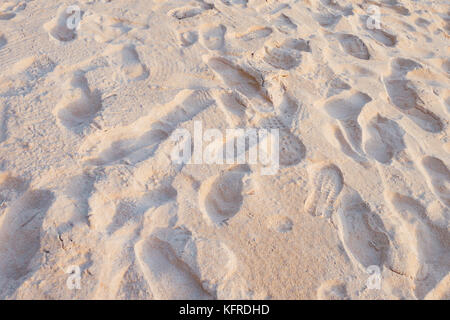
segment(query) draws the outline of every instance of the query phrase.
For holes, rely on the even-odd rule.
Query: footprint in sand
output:
[[[146,66],[142,63],[138,53],[135,46],[131,44],[127,45],[112,45],[107,49],[105,53],[109,60],[112,66],[118,69],[125,79],[132,81],[145,80],[149,75],[149,71]]]
[[[282,121],[277,117],[270,117],[266,118],[263,118],[257,122],[257,127],[269,130],[272,129],[279,129],[279,164],[283,166],[290,166],[298,164],[305,157],[306,153],[306,149],[304,145],[300,139],[290,131],[290,129],[284,125]]]
[[[218,105],[223,109],[224,113],[227,118],[227,122],[234,127],[239,128],[244,127],[246,124],[248,119],[247,114],[247,106],[238,93],[234,92],[227,92],[219,94],[217,101]]]
[[[200,26],[201,43],[208,49],[211,50],[218,50],[222,49],[225,43],[225,39],[224,41],[226,31],[226,27],[222,25],[215,26],[208,24]]]
[[[237,91],[241,94],[249,99],[257,110],[272,110],[273,106],[272,102],[267,92],[256,78],[256,77],[230,61],[221,57],[211,57],[206,59],[208,65],[215,72],[216,72],[223,82],[230,88]]]
[[[443,161],[435,157],[426,156],[422,158],[422,159],[420,164],[424,171],[427,183],[429,187],[436,196],[445,206],[450,207],[450,171]]]
[[[245,41],[251,41],[257,39],[268,37],[273,32],[272,28],[263,26],[253,26],[243,33],[237,33],[235,36],[237,39]]]
[[[319,23],[319,25],[325,28],[330,28],[330,29],[337,25],[337,24],[340,20],[342,18],[340,15],[326,14],[319,14],[319,13],[314,15],[314,19]]]
[[[440,229],[432,224],[428,218],[426,210],[417,200],[397,193],[385,192],[385,198],[391,213],[387,221],[388,236],[391,243],[388,258],[386,265],[393,271],[399,274],[407,276],[415,280],[424,280],[437,273],[441,268],[446,269],[447,273],[450,265],[450,256],[448,252],[449,235],[447,230]],[[429,273],[431,267],[434,272]]]
[[[212,299],[212,296],[203,289],[199,280],[189,266],[181,259],[177,255],[173,247],[168,243],[153,236],[140,241],[135,247],[137,262],[143,273],[149,285],[155,299],[191,299],[195,300]]]
[[[424,300],[450,300],[450,273],[448,273],[435,287],[430,290],[424,298]]]
[[[197,32],[193,31],[188,31],[180,33],[179,37],[181,45],[184,47],[188,47],[192,45],[197,42],[198,38],[198,36]]]
[[[383,8],[387,8],[394,11],[399,14],[406,16],[408,16],[410,15],[410,11],[405,7],[400,4],[397,0],[384,0],[380,3]]]
[[[372,29],[368,28],[367,19],[369,18],[366,16],[361,18],[361,22],[365,30],[369,33],[372,38],[381,44],[386,46],[388,47],[392,47],[396,46],[397,42],[397,36],[394,35],[383,30],[384,27],[381,29],[376,28]]]
[[[197,6],[186,6],[170,10],[167,14],[169,16],[175,18],[179,20],[182,20],[194,17],[200,14],[205,11],[210,10],[214,8],[214,5],[203,1],[197,1]]]
[[[409,59],[397,58],[391,62],[391,73],[388,77],[384,78],[384,84],[392,104],[400,111],[409,117],[414,123],[427,132],[436,133],[442,131],[444,126],[441,119],[436,115],[424,107],[423,102],[418,95],[412,82],[404,78],[408,72],[421,67],[421,65]]]
[[[362,154],[362,150],[361,146],[362,142],[362,130],[358,122],[358,117],[363,107],[373,99],[365,93],[352,91],[346,91],[326,101],[323,108],[329,116],[337,120],[349,143],[357,153]]]
[[[367,47],[363,41],[355,35],[349,34],[339,34],[337,37],[342,48],[346,53],[350,55],[359,59],[366,60],[370,60],[370,54]]]
[[[102,109],[101,94],[98,90],[91,91],[89,87],[88,82],[82,71],[76,71],[68,86],[69,88],[66,94],[58,104],[55,110],[55,114],[62,125],[66,128],[72,130],[76,130],[89,124],[100,110]]]
[[[189,120],[215,102],[208,91],[200,90],[196,91],[184,90],[177,95],[172,101],[163,106],[163,113],[145,116],[128,126],[116,128],[105,134],[102,132],[90,136],[86,144],[82,146],[82,149],[90,153],[92,148],[98,148],[95,152],[96,156],[88,158],[87,162],[94,165],[107,165],[119,161],[124,160],[129,163],[138,163],[152,156],[160,144],[167,139],[174,130],[182,123]]]
[[[384,45],[390,47],[394,47],[397,43],[397,37],[380,29],[368,29],[370,34],[375,40]]]
[[[352,3],[344,7],[338,2],[340,1],[332,0],[322,0],[319,2],[324,5],[335,11],[339,11],[340,13],[341,14],[345,16],[353,15]]]
[[[242,5],[244,7],[247,5],[248,1],[249,0],[221,0],[221,2],[228,6],[235,5]]]
[[[264,47],[264,53],[262,58],[264,62],[277,69],[288,70],[292,69],[298,66],[301,62],[302,56],[302,52],[311,52],[309,45],[305,40],[301,39],[287,39],[281,44],[274,42],[267,43]]]
[[[348,142],[341,129],[338,125],[334,124],[326,124],[323,129],[323,133],[328,142],[343,153],[357,162],[362,163],[366,162],[365,157],[355,152]]]
[[[295,33],[297,29],[297,25],[286,15],[282,13],[278,15],[278,17],[272,20],[273,25],[275,25],[277,29],[281,32],[285,34]]]
[[[381,266],[386,258],[387,250],[389,245],[389,241],[385,234],[377,230],[377,228],[382,230],[383,225],[379,217],[372,213],[367,203],[365,203],[357,192],[353,190],[348,190],[342,195],[336,217],[339,236],[343,244],[345,250],[353,263],[360,267],[363,272],[367,267],[374,265]]]
[[[221,299],[226,297],[231,298],[236,287],[241,285],[236,276],[236,272],[239,265],[235,255],[222,241],[196,237],[188,230],[182,227],[172,228],[161,228],[153,226],[151,234],[136,244],[135,251],[138,264],[155,299]]]
[[[247,166],[237,166],[217,176],[214,176],[210,178],[202,184],[199,193],[199,208],[207,219],[217,225],[222,225],[238,213],[243,202],[243,194],[242,196],[243,184],[242,179],[249,170]]]
[[[391,102],[395,106],[402,112],[408,116],[415,123],[424,130],[433,133],[439,132],[443,130],[443,124],[440,118],[436,115],[423,107],[423,102],[417,94],[411,81],[407,80],[389,79],[385,79],[384,83]]]
[[[17,15],[13,12],[0,12],[0,20],[10,20],[16,16]]]
[[[7,44],[7,40],[5,36],[1,33],[0,34],[0,49],[6,45]]]
[[[193,17],[200,14],[202,11],[200,8],[196,7],[185,7],[181,8],[177,8],[172,10],[168,12],[168,15],[177,19],[180,20]]]
[[[38,252],[40,245],[40,238],[42,223],[46,212],[52,203],[54,195],[48,190],[29,190],[21,197],[14,201],[1,218],[0,223],[0,286],[7,281],[11,279],[16,280],[28,273],[29,264],[34,256]]]
[[[28,57],[20,60],[12,66],[8,73],[6,73],[4,78],[1,79],[0,84],[0,93],[9,96],[22,96],[30,93],[33,89],[40,81],[44,81],[44,78],[55,69],[56,63],[47,56],[45,55],[40,55],[37,57]]]
[[[2,172],[0,175],[0,217],[13,201],[17,199],[27,188],[27,183],[22,179],[18,177],[13,176],[10,172]]]
[[[364,144],[364,149],[367,155],[372,158],[381,163],[386,164],[390,163],[397,153],[404,149],[405,145],[403,139],[404,132],[395,121],[385,118],[378,114],[378,115],[371,119],[366,128],[369,137]]]
[[[1,143],[7,139],[7,115],[8,105],[5,104],[0,98],[0,143]]]
[[[51,38],[55,39],[61,42],[67,42],[75,40],[77,37],[76,29],[75,27],[72,29],[68,28],[68,22],[70,19],[77,18],[81,20],[82,16],[82,12],[75,11],[75,12],[71,11],[67,12],[68,7],[62,6],[58,11],[56,18],[49,22],[44,25],[44,29],[48,32]]]
[[[333,210],[334,204],[343,187],[344,180],[341,170],[334,164],[320,164],[310,167],[310,174],[309,187],[310,193],[305,203],[305,211],[313,216],[330,217]]]

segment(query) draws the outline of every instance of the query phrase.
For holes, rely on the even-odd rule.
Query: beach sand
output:
[[[364,0],[103,0],[79,1],[9,0],[0,2],[0,299],[450,299],[450,80],[450,9],[446,1]],[[279,170],[263,175],[264,163],[206,163],[177,163],[171,156],[180,143],[175,136],[182,129],[194,138],[196,123],[206,132],[224,133],[229,129],[275,129],[279,134]],[[194,144],[194,153],[207,146],[206,137],[202,148]]]

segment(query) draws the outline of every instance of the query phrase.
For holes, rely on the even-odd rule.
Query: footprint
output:
[[[190,239],[182,255],[186,261],[192,260],[189,264],[201,281],[202,287],[216,299],[229,299],[236,298],[234,295],[236,290],[236,286],[241,286],[241,282],[236,280],[237,269],[239,265],[235,254],[230,248],[223,243],[217,240],[202,238],[191,239]],[[192,257],[195,251],[195,261]]]
[[[294,23],[292,21],[288,16],[282,13],[279,16],[272,21],[272,24],[275,25],[278,30],[283,33],[288,34],[296,31],[298,26]]]
[[[175,18],[179,20],[181,20],[194,17],[200,14],[206,10],[210,10],[214,8],[214,5],[212,4],[201,1],[196,2],[201,5],[199,6],[187,6],[170,10],[167,14],[167,15]]]
[[[352,89],[350,88],[352,87],[342,80],[338,78],[333,78],[329,83],[329,89],[326,96],[327,98],[337,95],[346,90]]]
[[[65,187],[64,192],[67,197],[74,203],[74,209],[70,217],[67,222],[68,225],[73,225],[79,223],[90,225],[89,219],[89,215],[90,209],[89,200],[94,190],[95,178],[84,171],[82,174],[72,177],[70,182]],[[65,225],[64,224],[64,228],[69,226]]]
[[[330,217],[333,210],[334,204],[343,187],[344,179],[341,171],[335,164],[327,164],[323,165],[315,165],[310,168],[310,174],[309,187],[310,193],[305,203],[305,211],[313,216]]]
[[[4,47],[8,42],[8,40],[6,40],[6,38],[4,34],[0,32],[0,49]]]
[[[373,39],[382,44],[389,47],[394,47],[397,43],[397,37],[394,35],[383,30],[383,26],[382,25],[380,29],[376,28],[372,28],[372,29],[368,27],[368,21],[369,17],[367,16],[362,16],[360,20],[362,25],[364,28],[370,35]]]
[[[447,167],[443,161],[437,158],[429,156],[424,156],[421,161],[421,165],[424,170],[426,174],[426,180],[430,188],[436,196],[445,206],[450,207],[450,171]]]
[[[370,59],[370,55],[368,49],[365,44],[361,39],[354,35],[348,34],[339,34],[337,37],[343,50],[348,54],[359,59],[365,60],[369,60]]]
[[[220,226],[224,224],[235,215],[238,213],[243,202],[242,189],[243,191],[243,184],[242,179],[248,171],[247,166],[237,166],[217,176],[214,176],[205,181],[200,188],[199,195],[199,206],[205,217],[215,224]]]
[[[1,33],[0,34],[0,49],[6,45],[7,43],[6,37]]]
[[[80,35],[82,34],[94,39],[96,41],[100,43],[110,43],[119,38],[123,38],[128,33],[133,30],[142,30],[147,28],[148,26],[138,21],[132,21],[122,17],[120,18],[103,14],[91,13],[83,20],[83,27],[80,31]]]
[[[151,157],[160,144],[168,138],[173,131],[177,128],[179,124],[192,119],[196,115],[215,102],[208,91],[200,90],[196,91],[188,90],[183,90],[173,100],[164,106],[163,114],[156,116],[152,114],[141,118],[131,125],[115,129],[106,134],[101,132],[97,135],[89,137],[87,143],[81,148],[90,153],[92,149],[99,149],[96,156],[88,158],[87,162],[94,165],[108,165],[121,160],[135,164]]]
[[[366,161],[365,157],[360,155],[354,151],[347,141],[341,129],[338,125],[333,124],[329,124],[324,127],[324,135],[327,140],[335,147],[346,155],[354,160],[359,163],[362,163]]]
[[[13,12],[0,12],[0,20],[9,20],[15,17],[17,15]]]
[[[386,251],[389,245],[389,241],[385,234],[375,230],[377,225],[383,225],[378,216],[372,213],[367,203],[364,202],[356,191],[351,190],[346,192],[341,198],[339,207],[337,211],[337,224],[339,235],[345,250],[353,263],[359,266],[364,273],[368,267],[372,265],[381,266],[386,258]]]
[[[431,290],[430,290],[424,298],[424,300],[450,300],[450,273],[449,273]]]
[[[391,103],[395,106],[402,112],[408,116],[411,120],[424,130],[432,133],[436,133],[442,131],[444,126],[440,118],[423,106],[423,102],[417,94],[411,81],[407,80],[389,78],[384,80],[385,87],[390,98]]]
[[[444,126],[440,118],[423,106],[423,102],[417,94],[414,86],[411,81],[404,78],[408,72],[421,67],[421,65],[412,60],[400,58],[392,59],[391,66],[391,74],[384,79],[384,84],[392,104],[400,111],[408,116],[414,123],[424,130],[432,133],[436,133],[442,131]]]
[[[66,96],[65,95],[56,108],[55,112],[61,124],[65,127],[72,130],[88,125],[102,108],[101,93],[96,89],[93,93],[90,89],[86,78],[85,77],[83,72],[77,71],[73,76],[69,86],[69,89]]]
[[[198,36],[197,32],[193,31],[185,31],[187,32],[180,33],[180,41],[182,46],[184,47],[188,47],[192,45],[197,42],[198,38]]]
[[[279,164],[283,166],[290,166],[298,164],[305,157],[306,153],[306,149],[304,145],[300,139],[296,136],[281,122],[279,118],[275,117],[269,117],[267,118],[263,118],[258,122],[257,127],[265,129],[279,129]]]
[[[0,82],[0,91],[2,95],[9,96],[24,96],[32,91],[36,84],[41,81],[56,68],[56,63],[47,56],[43,54],[36,57],[28,57],[20,60],[12,66],[9,73]]]
[[[301,39],[288,39],[280,45],[276,43],[272,43],[264,46],[264,53],[263,60],[268,64],[277,69],[288,70],[292,69],[298,66],[301,62],[302,55],[301,54],[302,51],[310,52],[309,44],[305,41]]]
[[[385,194],[386,201],[391,211],[391,215],[389,218],[390,227],[387,234],[391,243],[390,250],[386,264],[391,270],[399,274],[407,276],[412,279],[421,281],[432,275],[429,271],[431,267],[437,272],[437,267],[447,269],[450,262],[448,252],[448,231],[440,230],[434,228],[427,217],[426,209],[415,199],[397,193],[387,192]],[[440,236],[444,236],[447,234],[446,244],[441,242]],[[444,259],[440,262],[435,259]],[[446,264],[441,264],[446,261]]]
[[[202,287],[200,282],[188,265],[176,255],[176,253],[169,243],[161,240],[151,235],[149,238],[142,240],[136,244],[135,250],[137,261],[147,281],[155,299],[160,300],[200,300],[212,298]]]
[[[138,53],[134,45],[130,44],[131,45],[111,45],[109,49],[106,51],[106,55],[109,59],[112,66],[120,70],[125,79],[132,81],[144,80],[149,76],[149,72],[147,68],[141,61]]]
[[[254,107],[261,109],[273,109],[273,106],[267,92],[256,78],[248,72],[224,58],[218,57],[212,57],[207,60],[207,64],[211,67],[213,71],[217,73],[223,82],[232,89],[237,91],[248,98],[251,101],[256,99]]]
[[[219,50],[223,48],[225,41],[224,39],[226,31],[226,27],[222,25],[214,26],[207,24],[200,27],[201,38],[201,42],[204,46],[210,50]]]
[[[251,41],[257,39],[268,37],[273,32],[272,28],[263,26],[254,26],[250,28],[244,33],[237,33],[235,38],[245,41]]]
[[[16,200],[1,218],[0,229],[0,282],[11,279],[16,280],[20,278],[29,272],[28,268],[29,264],[34,256],[38,251],[40,246],[40,238],[42,223],[45,213],[53,202],[54,195],[49,190],[29,190],[20,198]]]
[[[420,17],[416,19],[414,23],[418,26],[419,26],[426,29],[431,23],[431,22],[423,18]]]
[[[385,7],[396,12],[397,13],[405,16],[409,16],[410,15],[410,11],[406,8],[403,6],[399,4],[397,0],[386,0],[382,1],[382,7]]]
[[[28,187],[26,182],[22,179],[18,177],[14,176],[9,172],[2,172],[0,175],[0,218],[3,213],[10,205],[14,201],[24,193]]]
[[[341,13],[344,17],[345,16],[353,15],[353,12],[352,5],[350,4],[345,7],[341,6],[341,5],[338,1],[334,0],[321,0],[320,2],[324,5],[336,11],[340,11],[340,15]]]
[[[358,117],[363,107],[373,99],[365,93],[352,91],[347,92],[347,91],[326,101],[323,107],[326,113],[331,117],[337,120],[345,135],[350,144],[356,152],[362,154],[361,143],[362,145],[362,131],[358,121]]]
[[[177,192],[171,185],[164,185],[160,184],[160,186],[150,191],[145,193],[139,200],[136,204],[136,208],[144,208],[147,210],[150,208],[158,208],[171,201],[176,200]],[[126,221],[128,219],[125,219],[125,223]]]
[[[337,25],[337,24],[340,20],[342,18],[340,15],[326,14],[316,14],[315,13],[314,18],[319,24],[321,26],[325,28],[332,28]]]
[[[384,30],[380,29],[367,29],[370,34],[376,41],[389,47],[394,47],[397,43],[397,38],[396,36],[386,32]]]
[[[8,106],[0,100],[0,143],[6,140],[7,138],[7,112]]]
[[[44,25],[44,27],[51,37],[59,41],[63,42],[67,42],[75,40],[77,36],[76,29],[69,29],[67,25],[68,20],[73,17],[74,13],[72,12],[67,13],[67,6],[62,6],[58,11],[56,18],[49,22]],[[79,14],[81,20],[81,12],[74,14]]]
[[[243,7],[247,7],[246,6],[248,2],[248,0],[221,0],[222,2],[223,3],[228,6],[235,5],[242,5]]]
[[[218,99],[218,104],[222,109],[227,118],[228,123],[230,123],[233,127],[240,128],[245,126],[247,122],[247,117],[246,110],[247,112],[247,107],[245,103],[239,95],[239,94],[235,92],[227,93],[221,93]]]
[[[378,115],[371,119],[366,128],[370,138],[364,143],[364,149],[367,155],[379,162],[384,164],[388,164],[396,154],[405,148],[403,137],[404,132],[395,121],[383,117],[378,114]]]

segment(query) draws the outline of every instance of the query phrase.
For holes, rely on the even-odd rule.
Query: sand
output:
[[[100,1],[12,0],[0,2],[0,299],[450,299],[450,157],[449,118],[450,110],[449,7],[447,1],[364,0],[104,0]],[[175,138],[181,129],[194,135],[196,123],[221,142],[226,129],[275,129],[279,134],[279,169],[264,175],[264,163],[236,163],[174,162],[171,155],[181,142]],[[262,146],[259,140],[244,151]]]

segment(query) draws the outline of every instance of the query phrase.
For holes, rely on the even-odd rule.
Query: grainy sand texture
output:
[[[444,0],[83,0],[8,0],[0,2],[0,299],[450,299],[450,39],[450,3]],[[205,153],[230,147],[231,152],[239,147],[225,138],[227,131],[252,130],[277,131],[278,150],[268,147],[269,154],[275,154],[279,168],[263,173],[269,164],[260,162],[205,161]],[[247,137],[242,156],[248,156],[268,140]],[[174,152],[182,147],[190,147],[195,161],[174,161]],[[190,133],[192,140],[180,139],[180,133]]]

